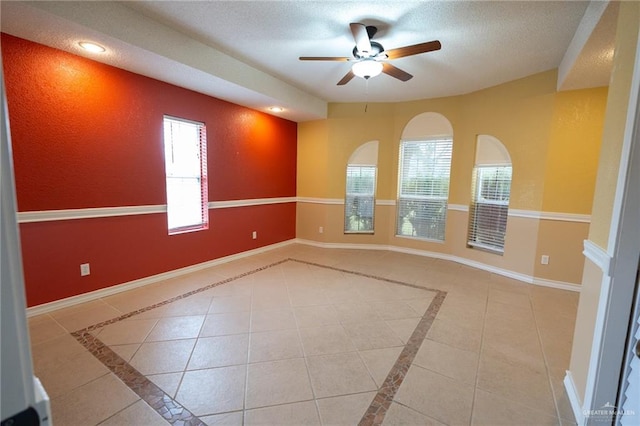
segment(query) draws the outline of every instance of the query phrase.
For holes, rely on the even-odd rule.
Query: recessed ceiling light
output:
[[[78,43],[79,46],[83,48],[83,49],[93,53],[102,53],[106,51],[106,50],[103,46],[90,42],[83,41]]]
[[[281,112],[282,112],[285,110],[281,107],[277,106],[273,106],[269,108],[270,111],[278,113]]]

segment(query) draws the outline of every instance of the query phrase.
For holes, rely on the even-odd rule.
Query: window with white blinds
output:
[[[439,138],[417,141],[402,141],[400,148],[399,181],[396,235],[431,240],[444,241],[447,210],[452,152],[452,138]]]
[[[167,213],[169,234],[173,234],[208,228],[208,206],[207,183],[206,150],[206,129],[205,124],[166,116],[163,121],[164,127],[164,144],[167,200]]]
[[[468,241],[469,246],[485,249],[497,253],[503,253],[505,240],[512,173],[512,167],[508,164],[498,166],[476,166],[473,175],[473,187],[472,200],[470,208],[470,221]]]
[[[345,218],[344,233],[374,233],[375,196],[376,176],[377,166],[372,166],[348,165],[346,179]]]

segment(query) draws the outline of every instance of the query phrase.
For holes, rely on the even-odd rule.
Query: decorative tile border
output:
[[[220,281],[154,304],[90,326],[72,333],[72,336],[168,422],[173,425],[182,426],[207,426],[201,420],[133,367],[96,337],[91,332],[103,327],[202,292],[290,261],[364,277],[437,293],[419,322],[361,420],[358,426],[368,426],[381,425],[388,409],[401,385],[447,294],[445,291],[427,288],[391,279],[302,260],[288,258]]]

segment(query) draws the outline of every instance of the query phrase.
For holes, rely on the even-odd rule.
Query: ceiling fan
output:
[[[336,85],[345,85],[356,76],[366,79],[379,75],[381,72],[403,81],[409,81],[413,76],[386,61],[413,55],[435,51],[441,49],[441,43],[437,40],[402,47],[385,51],[381,44],[372,40],[377,31],[377,26],[366,26],[360,23],[351,23],[350,28],[356,44],[352,52],[353,57],[298,57],[303,61],[349,61],[354,63],[349,71]]]

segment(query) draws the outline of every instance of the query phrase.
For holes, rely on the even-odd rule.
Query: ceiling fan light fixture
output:
[[[368,60],[364,60],[354,63],[352,67],[352,72],[357,76],[366,79],[379,75],[382,71],[383,67],[383,63],[370,59]]]

